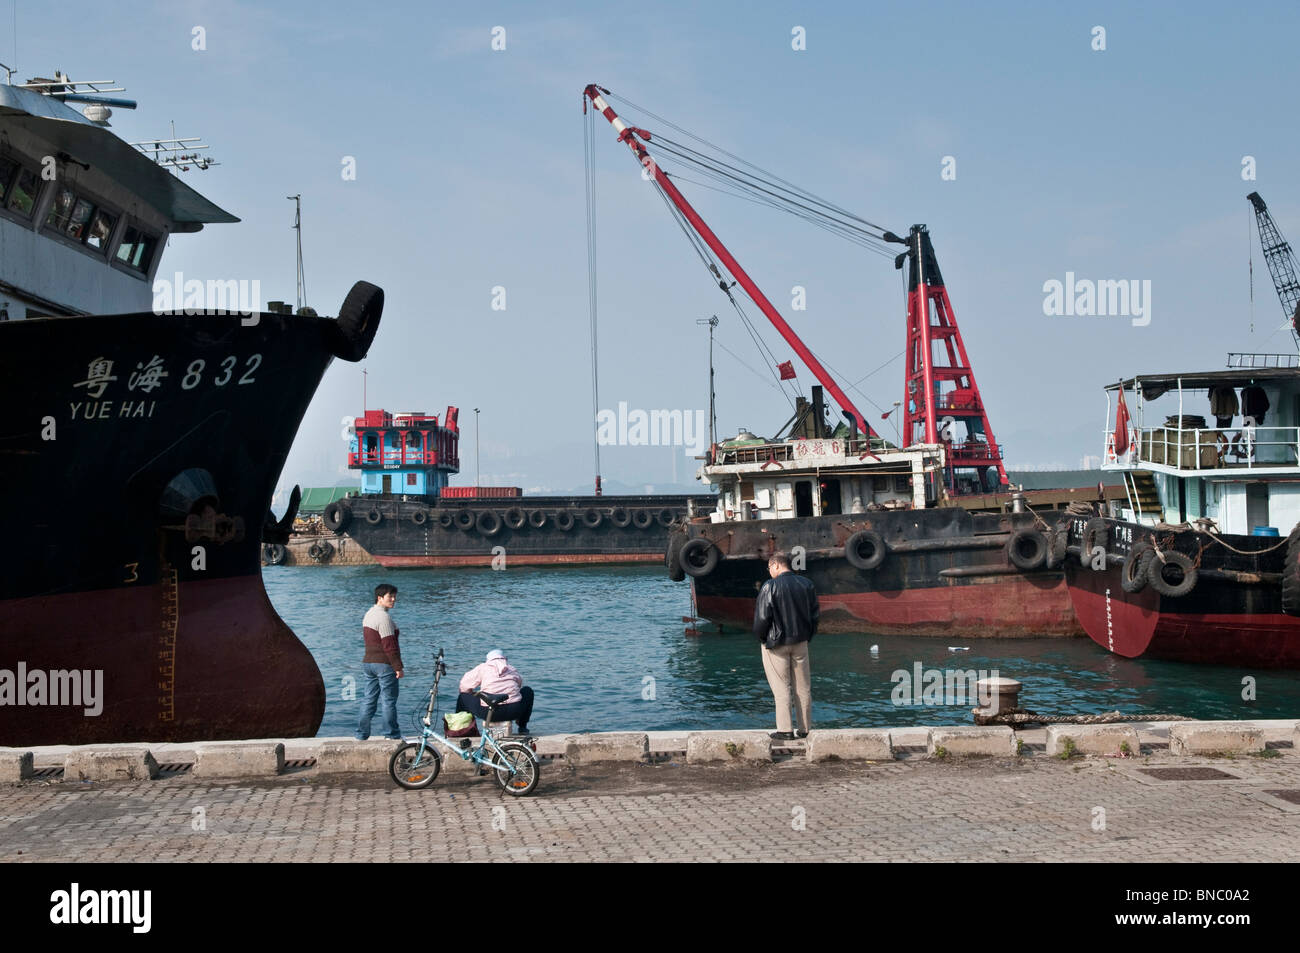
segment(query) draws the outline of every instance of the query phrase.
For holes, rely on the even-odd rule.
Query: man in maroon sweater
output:
[[[366,678],[366,692],[362,703],[359,725],[355,736],[359,741],[369,738],[371,721],[382,699],[382,717],[387,739],[402,739],[397,718],[398,679],[404,674],[398,639],[399,631],[391,619],[390,611],[395,603],[397,588],[389,584],[380,584],[375,589],[376,602],[367,612],[363,620],[363,635],[365,650],[362,667]]]

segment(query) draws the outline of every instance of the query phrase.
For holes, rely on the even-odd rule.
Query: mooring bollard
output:
[[[992,677],[979,680],[976,686],[980,707],[973,709],[975,724],[984,724],[1000,713],[1017,709],[1019,705],[1018,697],[1023,687],[1019,680],[1001,677]]]

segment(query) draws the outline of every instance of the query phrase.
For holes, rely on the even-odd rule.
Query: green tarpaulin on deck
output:
[[[356,487],[341,486],[337,487],[327,487],[307,488],[302,491],[302,498],[299,508],[299,514],[309,514],[320,513],[332,502],[345,498],[349,493],[356,492]]]

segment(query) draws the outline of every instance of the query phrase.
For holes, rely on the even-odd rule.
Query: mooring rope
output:
[[[1189,721],[1185,716],[1164,713],[1145,715],[1126,715],[1117,711],[1094,715],[1072,715],[1064,716],[1042,715],[1032,711],[1020,708],[1013,708],[995,715],[985,716],[978,715],[979,709],[975,709],[978,724],[1023,724],[1028,723],[1051,724],[1100,724],[1126,722]]]

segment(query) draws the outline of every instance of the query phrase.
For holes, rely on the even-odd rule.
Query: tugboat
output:
[[[1105,431],[1105,467],[1124,475],[1128,493],[1095,516],[1073,516],[1064,525],[1067,535],[1066,577],[1072,604],[1089,638],[1120,656],[1265,667],[1300,667],[1300,526],[1281,538],[1279,529],[1300,521],[1300,371],[1295,356],[1230,353],[1228,369],[1196,373],[1138,375],[1107,387],[1109,420],[1114,396],[1114,423]],[[1143,503],[1137,478],[1146,471],[1153,474],[1156,498]],[[1213,425],[1189,409],[1212,409]],[[1130,417],[1126,392],[1136,401],[1135,418]]]
[[[1066,593],[1061,565],[1064,541],[1045,518],[1058,509],[1108,493],[1100,486],[1023,493],[1010,483],[926,228],[915,224],[905,239],[735,157],[708,157],[676,140],[625,123],[608,103],[608,91],[591,84],[583,95],[617,131],[688,235],[718,285],[748,326],[732,288],[739,284],[818,380],[810,402],[799,397],[790,433],[769,441],[748,433],[712,445],[698,476],[721,489],[715,510],[676,527],[663,557],[671,579],[691,578],[696,615],[719,625],[749,626],[769,554],[785,550],[816,585],[824,630],[943,636],[1069,636],[1082,634]],[[896,269],[909,265],[901,448],[878,436],[825,366],[792,329],[649,153],[648,142],[748,198],[778,207],[893,258]],[[832,426],[826,419],[824,392],[839,405],[846,422]],[[796,376],[791,361],[777,364],[782,381]],[[907,247],[895,257],[891,243]]]
[[[293,436],[331,359],[357,360],[366,354],[381,319],[383,291],[362,281],[353,286],[336,321],[307,314],[267,313],[240,282],[185,282],[169,305],[160,309],[154,283],[169,237],[237,220],[172,174],[177,167],[203,165],[180,139],[136,148],[106,129],[111,108],[134,108],[134,102],[103,96],[103,84],[79,84],[58,73],[55,79],[0,86],[0,397],[7,410],[0,428],[0,489],[12,505],[0,582],[0,745],[312,736],[321,722],[325,701],[322,677],[312,656],[274,611],[261,582],[260,545],[287,540],[297,502],[278,520],[268,506]],[[225,304],[203,300],[215,284],[226,297]]]
[[[518,487],[449,486],[450,477],[459,471],[458,407],[448,406],[441,422],[436,415],[368,410],[354,421],[347,465],[361,472],[361,490],[352,498],[331,503],[324,512],[324,527],[340,535],[346,532],[384,567],[398,568],[502,565],[522,566],[659,562],[670,526],[683,521],[696,509],[712,509],[712,495],[524,496]]]

